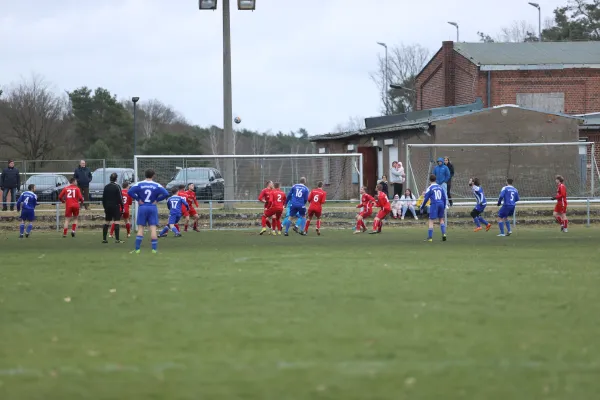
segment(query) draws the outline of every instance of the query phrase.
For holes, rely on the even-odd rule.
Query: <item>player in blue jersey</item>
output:
[[[170,211],[169,217],[168,224],[164,227],[159,236],[161,238],[167,236],[169,229],[175,234],[175,237],[180,237],[181,235],[180,231],[178,230],[176,226],[181,218],[183,213],[182,210],[183,206],[188,207],[189,206],[185,198],[177,195],[179,188],[174,186],[171,191],[172,195],[167,201],[167,206]]]
[[[474,233],[483,230],[481,224],[485,225],[486,232],[490,230],[491,224],[484,219],[482,215],[487,205],[487,201],[482,187],[481,186],[479,178],[471,178],[469,181],[469,186],[470,186],[475,197],[477,202],[475,208],[471,211],[471,215],[473,219],[476,226]]]
[[[17,212],[21,211],[20,220],[21,220],[20,227],[20,233],[19,238],[23,239],[24,235],[28,238],[33,228],[32,224],[35,219],[35,208],[37,204],[37,197],[34,192],[35,190],[35,184],[28,184],[28,190],[23,192],[18,199],[16,204]],[[29,223],[25,231],[25,225],[27,221]]]
[[[429,215],[429,220],[428,237],[424,241],[432,242],[434,226],[434,221],[439,220],[443,241],[447,241],[446,228],[444,217],[447,199],[446,193],[442,187],[436,183],[436,175],[431,174],[429,179],[430,185],[427,189],[421,207],[421,213],[423,213],[423,209],[425,204],[430,200]]]
[[[132,199],[138,203],[138,211],[137,222],[138,228],[135,245],[134,253],[140,253],[141,244],[144,237],[144,227],[149,226],[151,234],[151,238],[152,252],[156,254],[158,245],[157,228],[159,221],[157,203],[163,200],[169,196],[167,190],[157,183],[153,181],[155,174],[154,170],[150,169],[145,171],[145,180],[136,183],[129,189],[128,194]]]
[[[294,231],[303,235],[305,230],[301,229],[299,231],[298,227],[304,227],[305,225],[306,208],[305,206],[308,200],[309,190],[306,186],[306,177],[300,178],[300,183],[294,185],[291,189],[287,197],[287,203],[291,204],[290,211],[290,216],[288,220],[288,224],[286,226],[284,235],[288,237],[289,226],[296,221],[296,216],[299,216],[297,224],[294,224]]]
[[[291,203],[287,203],[287,205],[285,211],[286,211],[284,221],[283,219],[282,225],[288,230],[291,225],[290,216]],[[300,216],[298,212],[295,216],[297,218],[301,217]],[[296,224],[295,226],[297,230],[298,229],[298,225]]]
[[[512,186],[514,180],[509,178],[506,181],[507,185],[501,190],[497,205],[501,207],[498,213],[498,221],[500,232],[499,237],[510,236],[512,232],[509,220],[514,214],[516,203],[520,200],[518,192],[516,188]],[[504,225],[506,225],[506,235],[504,229]]]

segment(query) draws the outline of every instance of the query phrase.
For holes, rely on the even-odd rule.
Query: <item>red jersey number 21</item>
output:
[[[67,198],[75,198],[75,192],[77,192],[73,189],[68,189],[67,192]]]

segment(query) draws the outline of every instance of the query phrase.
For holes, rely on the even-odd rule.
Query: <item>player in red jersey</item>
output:
[[[122,218],[126,223],[127,237],[131,236],[130,211],[130,207],[132,204],[133,199],[128,195],[128,190],[129,184],[126,180],[122,186],[122,191],[123,203],[124,205],[121,211]],[[110,230],[109,237],[113,237],[114,232],[115,228],[115,224],[113,223]]]
[[[264,234],[267,230],[267,227],[271,228],[271,225],[266,214],[267,211],[270,207],[270,192],[273,188],[273,181],[267,181],[264,189],[259,193],[258,200],[264,204],[264,212],[261,218],[261,228],[260,235]]]
[[[273,188],[269,192],[269,209],[264,212],[265,218],[272,218],[271,222],[272,236],[277,234],[281,235],[282,229],[281,217],[287,200],[284,192],[280,188],[280,182],[275,182]]]
[[[306,235],[308,231],[310,223],[312,217],[315,216],[317,220],[316,225],[316,231],[317,235],[320,235],[321,222],[322,206],[326,201],[326,192],[322,188],[324,183],[320,181],[317,184],[317,188],[312,190],[309,194],[308,198],[309,200],[309,205],[306,222],[304,229],[304,234]]]
[[[68,227],[70,223],[72,228],[71,235],[74,238],[77,226],[80,207],[83,203],[84,199],[78,186],[75,178],[69,179],[70,185],[66,186],[61,192],[58,197],[59,200],[66,205],[65,212],[65,220],[63,232],[63,237],[67,236]]]
[[[185,192],[185,198],[189,206],[187,212],[188,214],[186,218],[186,222],[184,226],[184,231],[187,232],[190,217],[194,218],[193,229],[194,231],[199,232],[198,225],[199,219],[199,215],[194,206],[199,207],[199,204],[197,200],[195,186],[193,183],[189,183],[188,188]]]
[[[182,205],[182,215],[185,219],[185,230],[187,233],[187,229],[189,222],[189,210],[187,206],[183,204]],[[186,191],[185,190],[185,185],[183,185],[183,184],[178,186],[179,191],[178,189],[177,196],[179,196],[185,198],[187,203]],[[175,224],[176,229],[181,232],[181,229],[180,229],[178,224]]]
[[[372,215],[373,209],[375,202],[374,198],[367,193],[366,192],[366,187],[361,187],[360,191],[361,197],[361,203],[355,207],[361,209],[356,218],[357,222],[356,227],[355,234],[362,233],[367,230],[364,220]]]
[[[568,232],[568,220],[566,216],[567,208],[567,194],[566,187],[564,184],[564,178],[558,174],[555,179],[557,186],[557,194],[551,199],[557,201],[554,211],[553,215],[558,223],[560,224],[562,232]]]
[[[373,231],[368,234],[376,234],[381,232],[382,227],[383,223],[383,219],[391,212],[391,205],[387,196],[383,191],[383,186],[379,183],[376,188],[377,188],[377,193],[376,206],[381,208],[377,214],[374,220],[373,225]]]

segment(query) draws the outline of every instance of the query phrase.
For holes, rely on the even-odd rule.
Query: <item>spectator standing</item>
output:
[[[405,180],[405,174],[404,169],[401,162],[394,161],[390,170],[390,182],[393,184],[394,196],[398,195],[398,197],[402,195],[403,184]]]
[[[395,195],[394,195],[391,207],[392,211],[392,219],[396,219],[400,218],[402,208],[400,200],[400,198],[397,194]]]
[[[418,220],[417,213],[415,209],[415,205],[417,204],[416,198],[410,189],[407,188],[405,192],[400,199],[401,209],[401,219],[404,220],[407,210],[410,210],[415,220]]]
[[[382,190],[381,190],[389,199],[388,184],[388,180],[386,175],[383,175],[381,179],[381,180],[377,181],[379,182],[377,183],[382,185]]]
[[[4,169],[0,178],[0,189],[2,192],[2,211],[7,211],[7,197],[10,192],[10,210],[14,212],[14,208],[16,200],[16,193],[21,186],[19,170],[15,168],[15,164],[13,160],[9,160],[7,168]]]
[[[92,180],[92,174],[90,170],[86,166],[85,160],[81,160],[79,166],[74,172],[74,177],[77,181],[78,187],[79,187],[84,199],[84,207],[87,211],[88,207],[89,197],[89,187]]]
[[[454,175],[454,167],[447,156],[444,159],[444,164],[446,165],[450,172],[450,178],[447,183],[447,193],[449,205],[452,206],[453,204],[451,192],[452,179]]]
[[[436,176],[436,182],[443,190],[446,196],[446,207],[447,205],[448,191],[447,184],[451,177],[449,168],[444,164],[444,158],[437,158],[437,165],[432,173]]]

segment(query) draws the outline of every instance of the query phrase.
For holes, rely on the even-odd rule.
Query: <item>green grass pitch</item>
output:
[[[600,229],[575,226],[565,235],[556,228],[516,228],[513,236],[499,239],[496,227],[488,233],[449,229],[449,240],[442,243],[437,226],[433,243],[422,242],[427,230],[423,228],[387,229],[380,235],[352,235],[350,231],[324,231],[322,236],[263,237],[249,231],[214,231],[161,240],[158,255],[151,254],[147,240],[140,255],[129,254],[134,238],[121,245],[100,243],[100,233],[82,232],[74,239],[36,231],[30,239],[18,240],[14,234],[0,233],[0,400],[57,399],[446,399],[595,399],[600,391]]]

